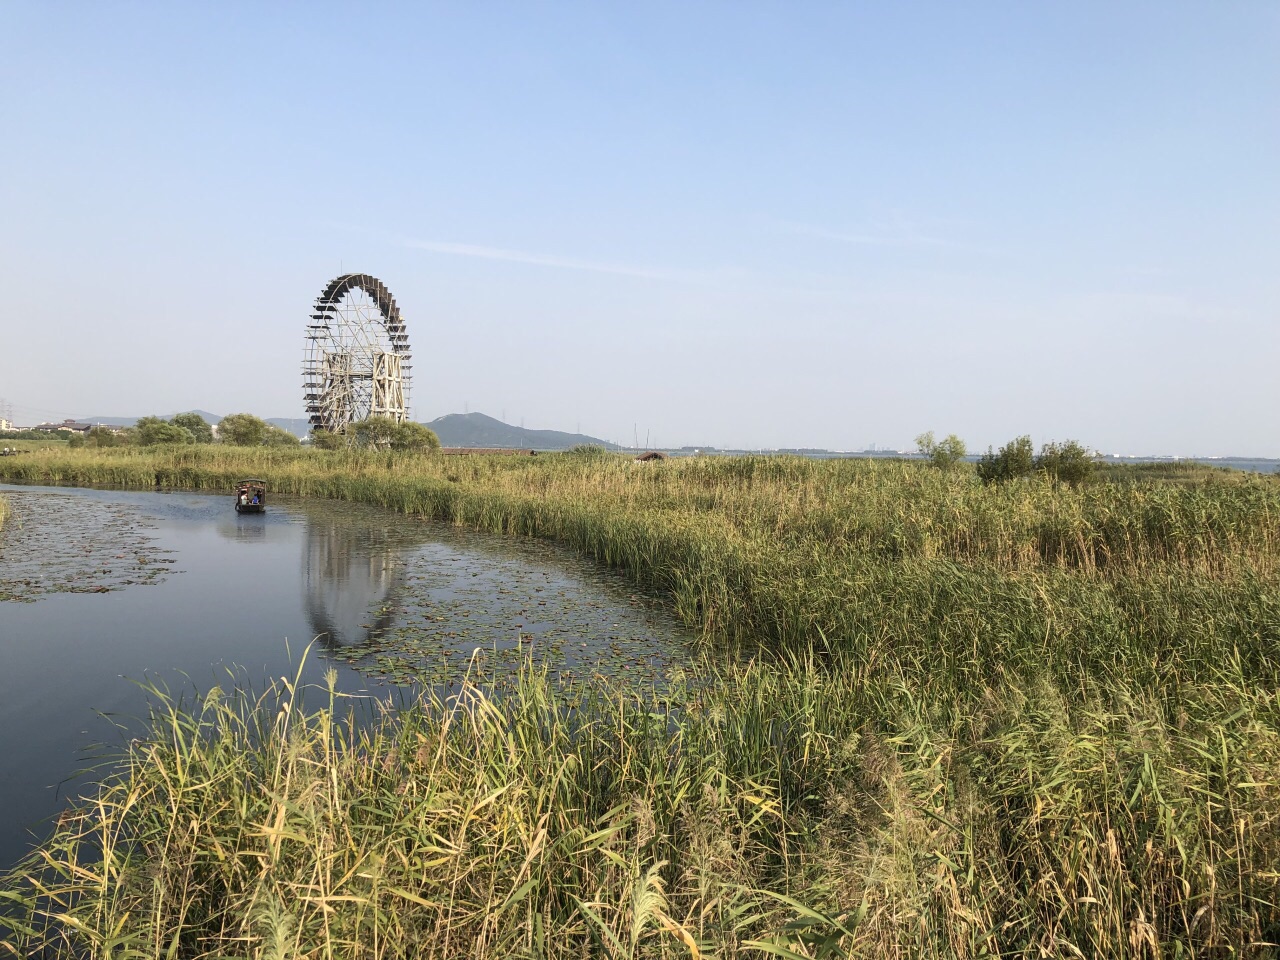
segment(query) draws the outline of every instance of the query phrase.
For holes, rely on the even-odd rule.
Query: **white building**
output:
[[[16,430],[12,422],[4,418],[0,417],[0,432],[10,432]]]

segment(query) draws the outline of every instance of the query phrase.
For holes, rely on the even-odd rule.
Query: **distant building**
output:
[[[4,418],[0,418],[0,432],[12,432],[17,429],[12,422]]]
[[[61,432],[78,433],[86,436],[93,427],[93,424],[79,422],[68,419],[56,424],[52,423],[42,423],[33,428],[36,430],[47,433]]]

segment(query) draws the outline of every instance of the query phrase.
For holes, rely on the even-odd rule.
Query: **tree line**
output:
[[[1097,465],[1096,459],[1084,446],[1073,440],[1045,443],[1036,454],[1030,435],[1023,435],[1008,442],[997,451],[991,448],[978,459],[975,468],[977,476],[986,484],[1000,483],[1041,474],[1074,486],[1093,478]],[[930,430],[916,438],[917,452],[938,469],[950,470],[967,455],[965,442],[953,433],[938,441]]]
[[[335,450],[350,448],[406,450],[435,450],[440,448],[440,441],[435,432],[421,424],[409,421],[397,421],[391,417],[375,416],[349,425],[343,432],[333,432],[315,428],[310,435],[311,444],[320,449]]]
[[[216,429],[195,412],[177,414],[169,419],[153,416],[143,417],[131,427],[120,429],[96,426],[85,435],[73,434],[68,441],[71,447],[111,447],[204,444],[219,444],[246,447],[297,447],[301,440],[289,432],[249,413],[232,414],[222,419]],[[432,450],[440,447],[438,436],[424,425],[410,422],[399,422],[387,417],[373,417],[351,425],[342,433],[313,430],[310,439],[315,448],[331,450],[353,448],[407,450]]]
[[[196,412],[178,414],[167,420],[156,416],[142,417],[131,427],[116,429],[100,426],[94,427],[84,436],[74,435],[69,439],[70,446],[107,447],[205,444],[218,443],[237,446],[298,446],[301,441],[293,434],[248,413],[233,414],[221,419],[216,430]]]

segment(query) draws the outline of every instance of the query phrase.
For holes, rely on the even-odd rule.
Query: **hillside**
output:
[[[463,414],[451,414],[440,417],[426,424],[439,436],[442,445],[446,447],[492,447],[525,448],[541,450],[564,450],[579,444],[611,446],[604,441],[590,436],[553,430],[533,430],[511,425],[478,412]]]

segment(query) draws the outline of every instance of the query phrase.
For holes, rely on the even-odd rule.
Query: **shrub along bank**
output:
[[[551,687],[530,668],[514,694],[425,701],[358,728],[343,723],[340,705],[311,710],[229,693],[192,714],[161,710],[154,738],[132,745],[128,764],[2,887],[29,911],[12,949],[66,943],[65,956],[131,946],[147,955],[454,956],[460,943],[477,956],[667,956],[1208,955],[1280,938],[1280,804],[1280,670],[1280,484],[1261,477],[1214,475],[1193,483],[1097,482],[1075,488],[1041,478],[984,487],[971,472],[892,462],[815,462],[791,458],[688,459],[649,465],[602,457],[484,458],[191,448],[33,455],[0,465],[0,477],[45,482],[226,490],[242,475],[264,476],[273,492],[370,502],[409,514],[560,541],[668,592],[679,614],[706,632],[706,651],[665,693]]]

